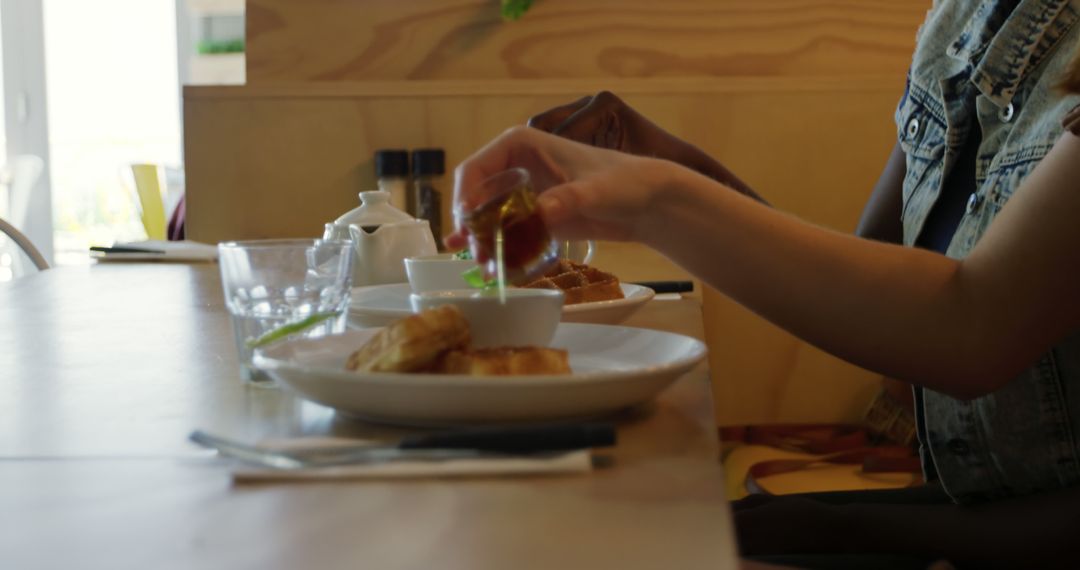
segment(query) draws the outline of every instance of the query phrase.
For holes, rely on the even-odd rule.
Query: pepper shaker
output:
[[[415,216],[419,219],[428,220],[432,232],[440,244],[442,235],[441,223],[442,219],[441,208],[441,197],[437,185],[445,171],[445,155],[443,149],[430,148],[428,149],[415,149],[412,153],[412,170],[414,190]]]

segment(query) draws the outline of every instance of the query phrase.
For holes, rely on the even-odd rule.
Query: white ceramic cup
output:
[[[462,289],[469,288],[468,284],[462,276],[464,272],[476,266],[476,261],[455,259],[452,253],[431,255],[405,258],[404,262],[407,279],[414,293],[422,293],[432,291]]]
[[[469,289],[434,291],[410,295],[410,301],[413,311],[417,312],[448,304],[456,305],[462,312],[469,324],[473,348],[485,348],[511,346],[549,346],[561,318],[564,295],[561,291],[552,289],[541,289],[509,288],[504,303],[497,292]]]

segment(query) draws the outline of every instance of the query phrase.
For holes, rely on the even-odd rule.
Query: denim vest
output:
[[[946,254],[961,259],[970,252],[1006,202],[1061,136],[1061,119],[1080,99],[1059,94],[1055,87],[1080,44],[1080,0],[1023,0],[1011,14],[997,0],[938,0],[920,30],[906,91],[896,113],[899,141],[905,153],[907,170],[903,186],[903,237],[905,245],[913,245],[970,130],[976,123],[983,133],[976,160],[976,186]],[[954,500],[966,503],[1034,493],[1080,484],[1080,330],[1058,344],[1012,382],[992,394],[967,402],[924,389],[920,441],[932,458],[942,484]]]

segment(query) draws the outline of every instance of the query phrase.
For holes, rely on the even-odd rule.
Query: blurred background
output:
[[[148,238],[147,229],[142,225],[134,165],[149,165],[159,179],[167,215],[183,193],[181,98],[181,85],[243,84],[244,80],[244,0],[1,0],[0,5],[0,49],[2,53],[0,133],[0,157],[5,157],[0,190],[0,216],[22,229],[52,263],[61,265],[88,263],[87,246]],[[10,248],[0,249],[0,281],[12,278],[18,254]]]
[[[358,204],[357,192],[376,188],[375,153],[386,149],[443,151],[447,173],[422,176],[441,195],[441,227],[450,228],[450,169],[493,136],[541,111],[608,89],[661,126],[718,158],[776,207],[822,226],[851,232],[897,137],[893,113],[902,93],[916,33],[932,0],[416,0],[0,0],[2,74],[0,217],[22,229],[54,265],[88,264],[87,246],[167,237],[166,224],[183,199],[186,238],[212,244],[222,240],[321,236],[324,225]],[[837,361],[699,284],[714,378],[716,417],[721,424],[858,421],[880,386],[880,377]],[[630,282],[692,278],[662,255],[640,244],[600,242],[593,264]],[[18,271],[18,251],[0,242],[0,281]]]

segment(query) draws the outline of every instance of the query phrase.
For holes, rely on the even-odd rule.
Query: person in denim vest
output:
[[[763,207],[753,190],[713,158],[659,128],[607,92],[535,116],[528,129],[513,128],[459,166],[455,187],[456,208],[469,209],[469,189],[485,176],[518,165],[538,172],[541,214],[558,238],[636,240],[652,245],[711,285],[806,340],[854,363],[914,383],[924,468],[933,485],[912,491],[784,498],[753,498],[734,507],[743,553],[895,553],[895,558],[786,558],[814,567],[923,567],[938,555],[956,561],[1047,564],[1068,562],[1080,524],[1080,249],[1072,245],[1080,242],[1080,139],[1062,130],[1080,131],[1080,97],[1057,88],[1061,81],[1075,93],[1080,87],[1080,0],[937,1],[920,30],[906,89],[896,110],[897,143],[856,231],[862,240],[813,227]],[[449,247],[463,247],[466,237],[461,231],[446,237]],[[776,283],[800,283],[794,291]]]

